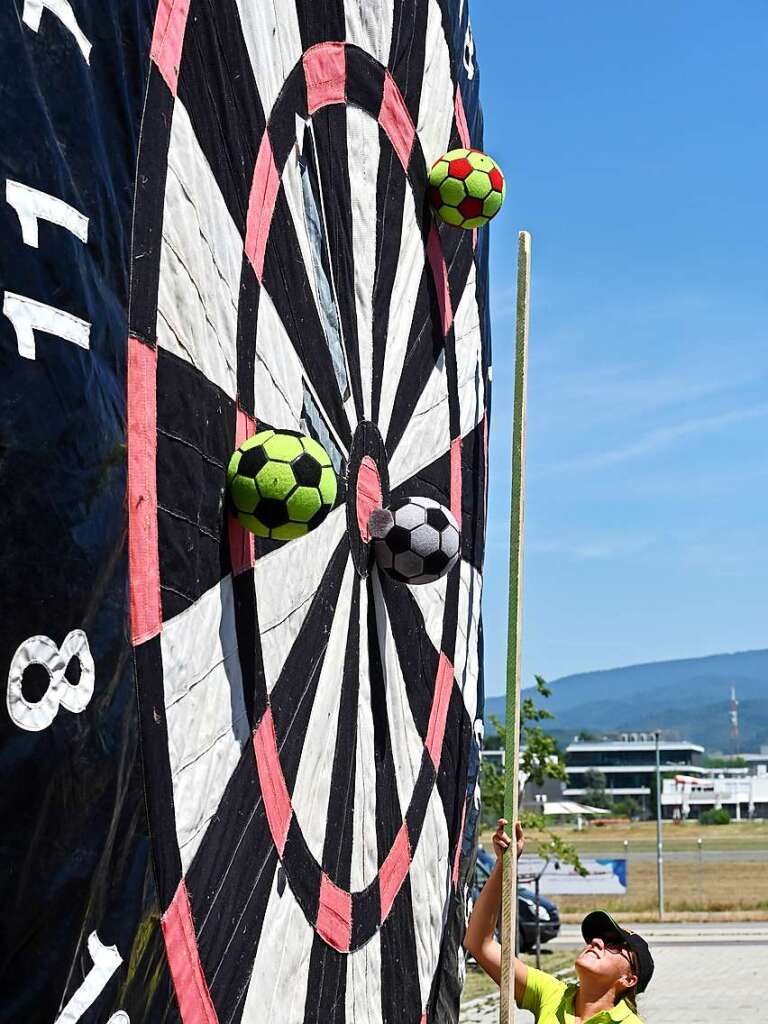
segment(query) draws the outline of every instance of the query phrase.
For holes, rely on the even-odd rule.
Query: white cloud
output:
[[[610,534],[602,533],[597,537],[590,538],[567,535],[554,538],[542,539],[531,538],[526,545],[526,551],[531,554],[551,554],[579,561],[592,561],[613,560],[632,555],[648,549],[655,543],[655,536],[636,532],[630,532],[625,534]]]
[[[604,469],[666,449],[686,438],[713,432],[748,421],[768,417],[768,405],[764,404],[710,416],[691,418],[677,424],[652,430],[632,443],[595,453],[579,456],[543,467],[537,472],[537,476],[548,476],[574,472],[584,472]]]

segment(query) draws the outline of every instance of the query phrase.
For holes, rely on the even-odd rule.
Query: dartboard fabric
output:
[[[59,754],[58,773],[98,770],[102,806],[58,810],[98,877],[72,885],[71,852],[58,848],[69,911],[53,942],[35,940],[61,990],[17,989],[13,1019],[36,1019],[37,1006],[74,1007],[68,1020],[220,1022],[445,1022],[458,1020],[466,882],[472,867],[482,688],[481,590],[486,506],[490,353],[487,308],[487,235],[437,224],[426,201],[427,171],[447,149],[483,145],[474,45],[465,1],[165,0],[127,12],[116,3],[100,17],[66,3],[43,4],[33,43],[48,29],[58,45],[30,77],[44,77],[64,55],[76,69],[70,85],[99,101],[79,144],[99,154],[97,181],[88,189],[88,159],[73,165],[70,209],[94,199],[96,236],[83,240],[82,221],[38,200],[38,216],[79,235],[78,261],[35,272],[6,291],[3,360],[14,364],[13,385],[33,387],[35,371],[81,402],[79,447],[95,431],[89,472],[67,485],[80,502],[113,443],[108,517],[85,505],[65,534],[92,537],[92,570],[64,583],[27,621],[18,610],[1,636],[11,663],[8,705],[17,766],[53,762],[56,746],[79,739],[78,752]],[[299,431],[322,443],[339,481],[336,505],[320,527],[289,543],[246,534],[227,510],[225,469],[235,447],[266,428]],[[366,523],[370,509],[424,497],[448,507],[461,529],[460,560],[437,582],[407,587],[376,567]],[[56,885],[27,878],[44,863],[30,855],[22,839],[11,850],[33,902],[14,917],[9,968],[22,962],[25,920],[46,921],[43,893],[56,897]],[[41,793],[29,784],[22,797],[30,835],[52,830],[58,815],[29,812]],[[48,671],[47,719],[29,698],[28,663]],[[48,315],[14,314],[19,294],[67,310],[67,322]],[[29,31],[39,4],[25,0],[15,35]],[[50,455],[61,435],[40,427]],[[51,181],[19,183],[52,196]],[[55,130],[37,142],[57,153]],[[110,599],[109,617],[100,609],[98,586]],[[87,346],[72,317],[90,326]],[[111,756],[91,757],[102,741]],[[103,413],[106,390],[116,411]]]

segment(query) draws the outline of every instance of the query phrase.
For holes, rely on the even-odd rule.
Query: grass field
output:
[[[678,826],[668,823],[664,825],[664,852],[685,856],[665,860],[665,910],[670,913],[731,913],[736,917],[768,915],[768,823],[747,822],[707,827],[688,822]],[[624,840],[628,861],[628,893],[620,897],[599,897],[600,905],[618,913],[652,917],[657,909],[656,859],[647,855],[656,849],[655,822],[643,822],[599,828],[591,827],[581,832],[568,828],[557,830],[562,838],[574,844],[581,856],[624,856]],[[554,898],[562,915],[580,915],[594,907],[596,896],[563,896]],[[537,836],[527,836],[527,851],[535,854]],[[485,833],[482,840],[487,849],[491,848],[490,833]],[[698,837],[703,841],[704,857],[699,861]],[[739,859],[729,859],[728,854],[737,852]]]
[[[702,865],[669,861],[664,864],[665,910],[674,912],[768,911],[768,864],[763,861],[705,861]],[[630,860],[628,868],[628,890],[625,896],[559,896],[555,898],[561,914],[582,914],[593,908],[597,898],[604,909],[633,914],[654,913],[657,909],[657,886],[656,863],[647,861],[634,863]]]
[[[695,822],[685,822],[679,825],[666,821],[663,826],[664,846],[669,851],[697,851],[697,838],[702,838],[705,849],[722,851],[733,850],[768,850],[768,822],[736,822],[721,826],[702,826]],[[573,828],[563,828],[554,830],[561,836],[574,844],[580,852],[595,855],[600,848],[609,852],[622,850],[624,839],[629,842],[629,852],[645,852],[655,850],[656,842],[656,824],[652,821],[600,827],[591,826],[580,832]]]

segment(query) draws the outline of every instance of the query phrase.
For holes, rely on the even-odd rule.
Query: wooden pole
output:
[[[527,359],[530,307],[531,237],[527,232],[520,232],[518,243],[516,345],[513,412],[509,590],[506,697],[505,810],[509,832],[514,838],[514,827],[518,817],[518,779],[520,716],[523,552],[526,419]],[[513,847],[505,857],[503,868],[502,930],[502,973],[500,999],[500,1024],[513,1024],[515,1012],[514,985],[514,964],[517,933],[517,864]]]

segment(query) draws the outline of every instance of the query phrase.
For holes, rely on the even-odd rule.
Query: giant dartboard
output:
[[[482,144],[474,51],[465,3],[445,0],[161,0],[154,15],[137,144],[128,260],[126,398],[128,628],[138,711],[145,800],[168,1000],[150,998],[151,1018],[197,1022],[410,1024],[457,1019],[465,881],[471,860],[481,659],[480,607],[486,502],[489,360],[486,308],[487,237],[437,224],[426,200],[427,170],[448,148]],[[226,466],[236,445],[266,427],[302,431],[323,443],[340,480],[336,506],[319,528],[287,544],[252,537],[226,511]],[[369,509],[414,496],[430,497],[450,508],[461,528],[461,559],[446,577],[421,587],[398,583],[377,569],[366,525]],[[129,970],[123,993],[139,983]]]

